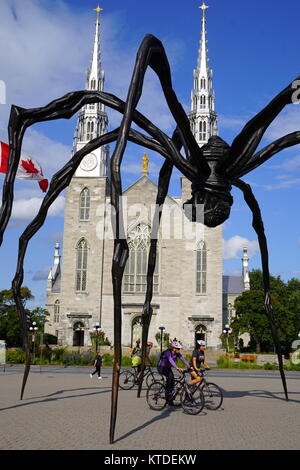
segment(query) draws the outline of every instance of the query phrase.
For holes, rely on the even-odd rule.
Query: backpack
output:
[[[139,349],[135,347],[134,347],[131,352],[131,356],[130,357],[132,358],[136,356],[140,351],[140,349]]]

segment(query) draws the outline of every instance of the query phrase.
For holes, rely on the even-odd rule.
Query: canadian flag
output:
[[[40,164],[35,160],[28,156],[21,154],[21,156],[16,176],[17,178],[37,180],[39,185],[43,192],[46,192],[48,187],[48,180],[44,178],[42,168]],[[0,141],[0,173],[6,173],[8,168],[9,145],[5,143]]]

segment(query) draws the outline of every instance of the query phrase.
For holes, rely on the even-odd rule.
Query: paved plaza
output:
[[[236,371],[213,369],[209,374],[209,379],[221,386],[224,391],[224,401],[221,409],[216,411],[204,409],[198,416],[187,416],[180,408],[167,408],[161,412],[150,410],[145,400],[146,390],[142,391],[141,399],[136,397],[136,390],[126,391],[120,390],[117,422],[114,445],[109,444],[109,431],[111,388],[111,368],[102,368],[102,380],[88,377],[92,368],[80,367],[43,367],[41,371],[39,366],[32,366],[23,400],[19,400],[22,376],[22,366],[7,367],[0,370],[0,450],[105,450],[109,451],[126,450],[169,450],[206,449],[210,450],[263,449],[300,449],[300,372],[286,373],[290,399],[288,403],[284,400],[281,382],[277,371]]]

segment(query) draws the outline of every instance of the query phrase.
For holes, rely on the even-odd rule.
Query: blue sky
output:
[[[219,116],[219,135],[229,143],[248,120],[258,112],[299,73],[298,39],[300,4],[295,0],[289,0],[284,3],[270,0],[245,2],[234,0],[210,0],[207,13],[208,50],[214,77],[213,85],[216,96],[216,110]],[[7,124],[11,103],[26,107],[43,106],[52,100],[70,91],[84,88],[86,71],[90,61],[94,31],[96,1],[56,0],[0,0],[0,78],[6,85],[6,104],[0,104],[0,140],[7,141]],[[190,95],[193,84],[193,70],[196,65],[200,37],[201,11],[197,8],[203,1],[189,0],[184,1],[174,0],[143,2],[135,0],[119,1],[103,1],[99,3],[104,9],[101,16],[102,62],[106,75],[105,90],[125,99],[138,46],[146,33],[152,33],[162,40],[171,64],[174,89],[186,110],[190,110]],[[270,271],[286,280],[292,277],[300,278],[300,228],[298,210],[300,178],[300,148],[296,146],[277,155],[243,179],[251,184],[262,210],[269,247]],[[46,277],[52,262],[55,241],[62,238],[64,197],[62,194],[41,230],[30,243],[26,259],[24,284],[29,286],[35,296],[35,305],[43,305],[45,299]],[[75,123],[75,118],[68,121],[59,121],[37,125],[26,132],[23,149],[39,161],[48,179],[69,159]],[[19,180],[16,185],[16,200],[14,214],[0,251],[0,289],[10,287],[16,264],[18,238],[39,206],[42,194],[37,184]],[[246,243],[250,247],[250,268],[260,268],[260,257],[257,250],[256,235],[251,225],[251,215],[239,190],[233,190],[234,202],[230,218],[223,227],[224,249],[224,273],[238,274],[241,269],[241,248]],[[157,78],[149,71],[146,77],[144,92],[139,109],[168,134],[172,133],[174,123],[162,96]],[[262,146],[286,134],[300,129],[300,107],[294,104],[286,108],[267,131]],[[129,144],[124,162],[123,179],[124,187],[133,183],[140,174],[140,160],[144,150]],[[155,182],[162,158],[149,151],[151,176]],[[179,195],[179,173],[172,180],[171,195]],[[111,129],[119,123],[119,117],[108,110]],[[0,174],[1,187],[4,179]]]

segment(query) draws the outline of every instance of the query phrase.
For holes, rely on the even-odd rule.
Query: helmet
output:
[[[201,346],[206,346],[206,342],[202,340],[197,340],[197,343]]]
[[[153,342],[149,341],[147,341],[147,346],[153,346]]]
[[[177,349],[181,349],[182,347],[182,345],[177,341],[172,341],[171,344],[172,347]]]

